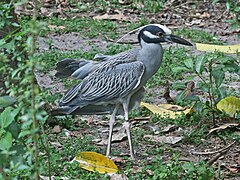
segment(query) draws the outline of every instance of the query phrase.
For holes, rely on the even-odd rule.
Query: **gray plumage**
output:
[[[144,90],[143,86],[158,70],[161,64],[163,54],[163,50],[160,42],[173,41],[186,45],[192,45],[188,41],[173,35],[169,29],[161,25],[155,24],[143,27],[138,36],[138,38],[141,48],[135,48],[112,56],[102,55],[102,54],[95,56],[94,60],[100,60],[100,62],[81,60],[66,59],[61,61],[57,64],[57,77],[64,77],[71,76],[82,80],[81,82],[70,89],[60,101],[60,108],[57,109],[52,113],[56,115],[77,114],[100,114],[111,113],[109,136],[107,151],[107,155],[109,155],[111,150],[111,142],[113,126],[116,115],[120,113],[125,116],[125,126],[129,142],[131,158],[134,158],[132,143],[130,132],[130,126],[128,118],[128,112],[138,106],[143,96]]]

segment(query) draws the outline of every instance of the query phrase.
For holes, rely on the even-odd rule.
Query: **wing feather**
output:
[[[76,105],[76,103],[82,104],[86,103],[87,104],[96,103],[102,101],[110,101],[128,95],[132,90],[136,89],[143,74],[145,70],[145,67],[143,63],[139,61],[136,61],[136,58],[131,61],[127,60],[110,61],[106,61],[99,63],[97,68],[85,78],[84,78],[82,82],[68,91],[61,101],[63,105],[64,104],[71,105]]]

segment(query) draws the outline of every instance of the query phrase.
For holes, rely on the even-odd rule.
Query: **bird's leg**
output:
[[[111,143],[112,139],[113,127],[116,117],[117,111],[118,113],[119,105],[120,104],[117,104],[114,109],[111,116],[109,123],[109,133],[108,144],[107,149],[106,156],[109,156],[111,152]]]
[[[127,103],[123,103],[123,107],[124,111],[125,120],[124,124],[123,124],[126,130],[127,135],[129,143],[130,153],[130,155],[133,160],[135,159],[134,154],[134,152],[132,144],[132,140],[130,130],[130,125],[128,115],[128,109],[129,101],[128,99]]]

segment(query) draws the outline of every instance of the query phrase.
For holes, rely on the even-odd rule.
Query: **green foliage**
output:
[[[115,22],[103,20],[94,20],[91,18],[79,18],[71,19],[71,18],[63,20],[63,19],[53,17],[47,22],[50,24],[56,26],[56,27],[56,28],[50,31],[55,32],[80,32],[82,36],[86,36],[90,38],[95,38],[99,36],[100,35],[109,36],[109,38],[116,39],[117,37],[116,31],[117,27],[117,25]],[[58,26],[63,26],[63,24],[65,28],[64,29],[58,28],[57,27]]]
[[[24,24],[17,24],[11,15],[14,4],[0,3],[0,29],[7,29],[13,26],[17,27],[6,34],[0,41],[0,60],[1,58],[0,64],[1,78],[3,78],[7,90],[4,95],[5,96],[0,97],[0,107],[2,111],[0,114],[0,145],[0,157],[1,161],[0,164],[2,177],[9,179],[14,179],[18,178],[23,179],[27,177],[33,177],[33,175],[39,171],[38,158],[35,153],[38,149],[37,145],[38,131],[38,121],[44,122],[46,119],[46,112],[42,110],[43,102],[39,93],[38,87],[35,83],[35,69],[40,67],[39,59],[34,54],[36,43],[36,36],[45,24],[37,22],[34,18]],[[9,94],[11,96],[6,96],[5,94]]]
[[[224,56],[223,54],[215,52],[197,56],[194,60],[192,59],[184,59],[184,65],[186,65],[182,67],[178,67],[173,71],[178,71],[183,69],[187,72],[195,74],[195,78],[200,79],[197,85],[200,90],[208,94],[208,98],[205,102],[204,100],[200,101],[199,97],[195,95],[191,95],[185,96],[188,90],[185,86],[185,90],[178,94],[176,99],[178,104],[184,100],[195,101],[195,109],[199,111],[199,112],[208,109],[212,112],[212,117],[215,124],[215,111],[217,102],[226,96],[227,91],[226,87],[222,85],[225,79],[225,74],[226,72],[239,74],[240,72],[238,64],[239,64],[238,60],[230,56]],[[193,79],[192,75],[189,79]]]
[[[143,166],[142,171],[142,172],[130,178],[137,179],[152,179],[156,180],[158,179],[171,180],[184,179],[188,180],[195,179],[202,180],[209,179],[213,179],[214,175],[214,170],[210,168],[203,162],[194,163],[192,162],[183,162],[179,161],[179,157],[177,154],[173,154],[173,155],[165,164],[162,160],[162,157],[159,155],[156,156],[156,158],[152,159],[152,162],[146,166]],[[145,173],[150,171],[152,173],[146,173],[148,174]]]
[[[238,29],[240,26],[239,16],[240,8],[240,2],[237,0],[227,0],[226,3],[226,9],[230,12],[231,18],[232,19],[228,19],[227,22],[231,24],[233,29]],[[213,0],[213,4],[215,4],[221,0]]]
[[[193,42],[198,43],[204,43],[215,44],[222,45],[223,43],[222,41],[218,40],[218,38],[207,32],[206,31],[194,29],[183,28],[181,29],[177,29],[174,33],[179,36],[183,36],[184,37],[192,40]]]

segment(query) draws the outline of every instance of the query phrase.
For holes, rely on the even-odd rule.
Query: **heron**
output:
[[[53,115],[79,115],[102,114],[110,114],[108,143],[107,147],[106,156],[110,156],[111,150],[111,145],[114,123],[118,114],[124,115],[124,124],[128,140],[131,159],[135,158],[130,130],[129,113],[132,110],[138,107],[144,95],[144,86],[149,79],[157,72],[161,64],[163,56],[163,49],[161,43],[168,42],[173,42],[188,46],[193,46],[190,42],[182,38],[172,34],[171,30],[165,26],[160,24],[150,24],[141,28],[138,34],[138,41],[141,46],[111,56],[102,54],[96,55],[93,60],[86,60],[82,59],[78,60],[68,58],[61,61],[56,64],[56,76],[61,78],[71,76],[82,80],[81,82],[75,85],[67,91],[60,101],[58,108],[53,111]]]

